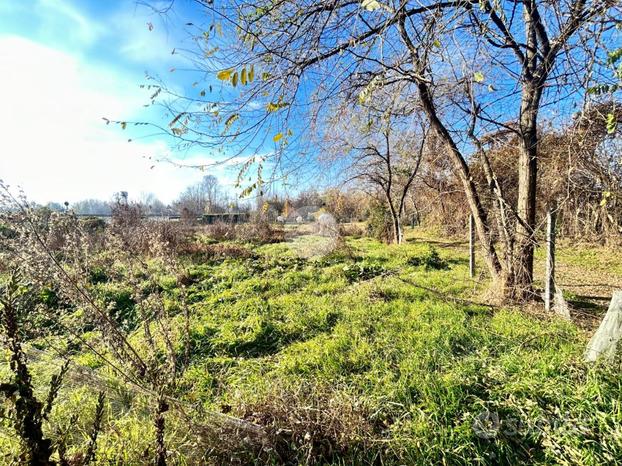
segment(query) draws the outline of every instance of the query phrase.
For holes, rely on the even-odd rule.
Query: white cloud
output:
[[[39,202],[56,201],[73,201],[89,197],[109,198],[114,191],[125,190],[133,194],[144,192],[154,192],[165,201],[170,201],[187,185],[200,179],[203,173],[193,169],[180,169],[168,164],[154,164],[146,156],[164,157],[169,153],[164,140],[127,143],[132,127],[125,132],[112,125],[108,126],[102,121],[103,116],[120,119],[130,119],[141,111],[145,98],[139,92],[135,78],[83,63],[70,55],[19,37],[0,35],[0,100],[3,105],[0,121],[3,136],[0,140],[0,177],[10,184],[22,186],[29,197]]]
[[[182,63],[187,63],[179,53],[172,53],[175,46],[180,46],[181,42],[175,34],[177,25],[166,21],[167,16],[159,16],[153,11],[158,9],[158,5],[147,6],[138,4],[135,11],[131,13],[125,8],[114,14],[108,22],[110,36],[115,40],[119,41],[119,53],[124,59],[147,67],[152,71],[164,71]],[[171,10],[168,14],[178,20]]]
[[[65,31],[76,34],[78,39],[83,43],[92,43],[99,35],[104,30],[94,22],[89,20],[70,4],[62,0],[40,0],[37,9],[40,12],[39,15],[42,19],[49,21],[55,19],[60,21],[67,20],[72,27],[65,28]],[[46,24],[45,20],[41,24]]]

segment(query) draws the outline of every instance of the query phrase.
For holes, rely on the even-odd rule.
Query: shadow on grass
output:
[[[239,340],[232,342],[226,348],[226,352],[232,356],[241,356],[253,358],[267,356],[277,353],[283,346],[297,339],[296,338],[286,334],[271,322],[262,322],[260,327],[251,340]]]
[[[416,238],[410,238],[406,239],[406,243],[418,243],[434,245],[440,247],[445,247],[468,246],[468,241],[464,240],[449,241],[437,240],[425,238],[420,238],[414,237]]]
[[[593,314],[595,317],[607,311],[608,305],[611,297],[599,296],[579,295],[575,295],[567,299],[568,303],[574,308],[586,314]]]
[[[212,328],[199,332],[191,331],[191,354],[193,358],[199,358],[212,357],[223,353],[228,356],[235,357],[258,358],[273,355],[295,342],[300,342],[315,338],[318,334],[332,331],[339,319],[339,315],[329,313],[322,325],[303,332],[291,332],[285,331],[270,321],[263,321],[249,339],[238,338],[231,341],[216,341],[218,331]]]
[[[469,262],[468,258],[449,258],[444,260],[450,265],[467,265],[470,263]]]
[[[329,332],[333,329],[338,320],[337,316],[329,315],[325,324],[318,328],[303,332],[288,332],[284,331],[271,322],[262,322],[260,327],[251,340],[239,340],[231,343],[224,348],[228,355],[233,356],[239,356],[251,358],[257,358],[274,355],[279,352],[284,348],[296,342],[302,342],[314,338],[320,333]]]

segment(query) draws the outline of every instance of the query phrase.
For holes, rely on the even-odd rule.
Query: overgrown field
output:
[[[470,280],[464,244],[445,242],[411,230],[405,245],[388,246],[371,239],[350,237],[333,253],[302,259],[291,244],[218,243],[218,254],[188,254],[182,258],[187,275],[181,283],[162,262],[151,258],[148,263],[151,276],[144,283],[155,281],[179,333],[183,325],[181,301],[189,303],[190,362],[174,388],[175,401],[166,415],[168,456],[170,464],[226,463],[291,464],[612,464],[622,461],[622,379],[619,365],[588,367],[581,361],[590,327],[546,316],[540,311],[483,306],[486,280]],[[107,394],[95,464],[142,464],[151,461],[154,430],[144,392],[124,381],[84,343],[76,342],[60,329],[55,333],[30,340],[28,350],[41,398],[45,398],[44,386],[58,369],[59,354],[71,353],[73,363],[46,426],[46,433],[56,441],[63,438],[68,452],[82,450],[87,441],[99,390]],[[110,269],[93,269],[91,280],[93,293],[127,329],[135,346],[149,352],[127,278],[128,269],[120,262]],[[621,284],[622,269],[601,264],[599,249],[579,250],[561,247],[559,272],[572,282],[573,264],[580,264],[588,276],[606,276],[611,287]],[[600,316],[607,301],[584,298],[579,288],[568,289],[570,302],[586,304],[581,313]],[[4,420],[0,449],[7,463],[13,462],[20,446]],[[257,434],[247,433],[248,424],[236,427],[227,419],[209,413],[220,413],[260,426]],[[100,350],[98,328],[85,329],[84,340]],[[81,309],[75,309],[64,322],[81,318]]]

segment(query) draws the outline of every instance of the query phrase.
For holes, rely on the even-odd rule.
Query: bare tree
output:
[[[146,193],[144,192],[139,195],[138,202],[143,207],[145,212],[150,215],[165,215],[167,211],[167,206],[153,193]]]
[[[222,204],[224,197],[217,178],[212,175],[207,175],[199,182],[190,186],[181,194],[176,202],[178,211],[187,211],[195,217],[208,213],[217,212],[223,210]]]
[[[111,203],[109,202],[96,199],[85,199],[71,204],[71,208],[74,212],[78,214],[99,215],[110,215],[111,211]]]
[[[412,106],[399,101],[390,95],[376,96],[373,103],[367,103],[358,109],[353,109],[349,106],[343,106],[332,119],[332,126],[334,130],[326,135],[330,145],[330,151],[333,155],[329,160],[334,161],[336,157],[345,159],[347,182],[355,182],[378,195],[390,214],[393,243],[400,244],[403,240],[403,232],[402,223],[408,194],[417,175],[422,159],[427,131],[426,124],[412,115],[417,112]]]
[[[534,245],[536,230],[536,184],[538,167],[539,119],[542,110],[556,106],[561,114],[574,103],[584,105],[589,80],[602,77],[602,64],[606,58],[601,43],[615,36],[620,2],[615,0],[535,1],[450,0],[429,2],[394,0],[253,1],[230,0],[221,2],[202,2],[213,19],[213,27],[201,33],[200,54],[194,60],[201,72],[214,72],[227,87],[223,92],[227,98],[207,96],[202,90],[200,96],[173,96],[184,101],[183,111],[176,111],[172,100],[164,101],[173,116],[171,131],[182,143],[221,146],[228,143],[229,152],[260,154],[272,140],[276,147],[272,154],[274,165],[289,163],[288,154],[303,153],[301,141],[314,141],[311,137],[303,138],[301,133],[318,134],[331,129],[324,126],[331,102],[338,100],[367,101],[381,88],[402,82],[403,98],[418,100],[436,137],[440,139],[464,190],[493,283],[503,297],[521,299],[532,294]],[[505,197],[481,139],[486,134],[501,130],[513,132],[519,141],[518,198],[513,204]],[[483,159],[488,185],[480,189],[473,181],[468,161],[474,156]],[[493,239],[494,228],[498,228],[502,237],[501,251]],[[488,207],[482,196],[494,196],[495,202]],[[308,124],[298,123],[302,117]]]

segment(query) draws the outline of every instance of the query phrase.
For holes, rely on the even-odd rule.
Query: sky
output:
[[[191,17],[200,14],[189,1],[176,2],[183,7],[163,18],[137,0],[0,0],[0,129],[0,179],[12,186],[22,188],[29,199],[40,203],[74,201],[89,198],[110,199],[115,191],[127,191],[131,198],[138,199],[142,193],[154,192],[163,202],[171,202],[185,187],[198,181],[206,174],[214,174],[224,186],[233,186],[236,174],[232,167],[222,166],[204,171],[193,168],[179,168],[177,164],[153,161],[167,158],[189,166],[210,162],[211,153],[195,148],[182,154],[171,150],[171,141],[142,127],[107,125],[104,119],[137,121],[167,121],[162,109],[147,106],[151,92],[139,86],[146,83],[145,74],[164,76],[170,86],[185,87],[187,78],[170,72],[170,68],[183,68],[183,58],[171,50],[184,44],[183,24]]]

